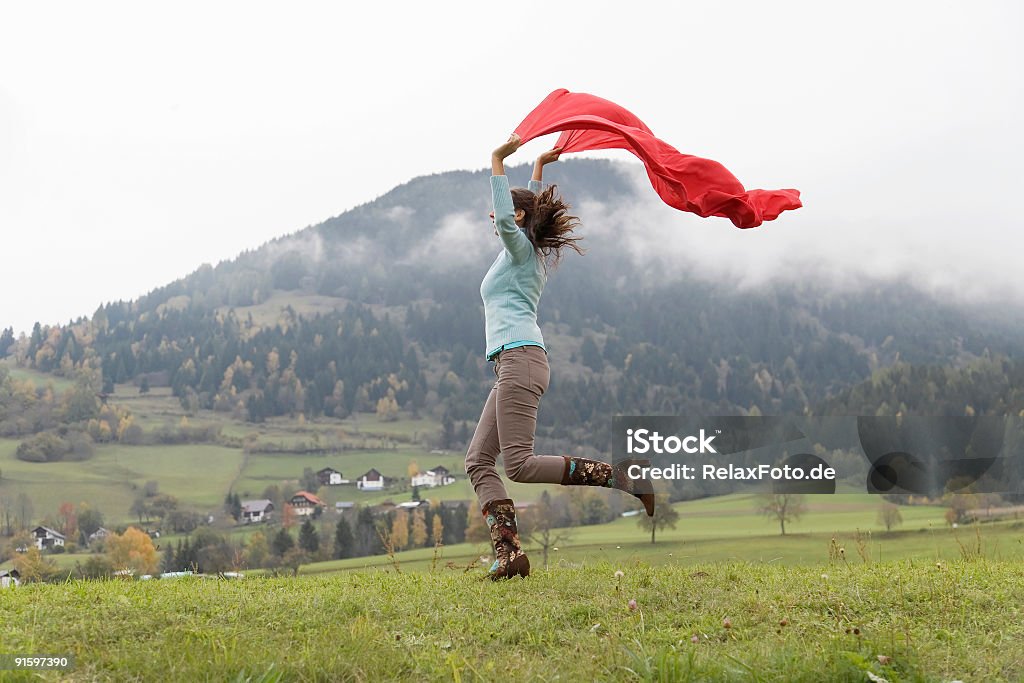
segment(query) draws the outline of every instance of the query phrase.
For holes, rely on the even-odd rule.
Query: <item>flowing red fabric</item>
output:
[[[524,142],[552,132],[563,132],[554,147],[562,147],[564,153],[613,148],[627,149],[643,161],[652,184],[659,196],[670,206],[705,217],[716,216],[728,218],[739,228],[752,228],[775,218],[784,211],[801,208],[800,193],[794,189],[770,190],[746,190],[737,178],[718,162],[682,153],[654,135],[638,117],[617,104],[593,95],[558,89],[546,97],[522,122],[515,130]]]

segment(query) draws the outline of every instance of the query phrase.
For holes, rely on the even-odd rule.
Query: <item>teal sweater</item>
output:
[[[481,284],[480,291],[484,303],[486,339],[486,354],[488,358],[503,348],[530,344],[544,347],[543,338],[537,322],[537,308],[547,277],[543,262],[537,255],[525,232],[515,224],[513,203],[507,176],[491,176],[491,185],[496,228],[504,247],[490,267]],[[540,183],[530,180],[529,190],[540,193]]]

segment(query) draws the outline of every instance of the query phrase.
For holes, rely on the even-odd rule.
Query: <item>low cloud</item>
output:
[[[641,165],[623,163],[620,169],[635,183],[636,199],[613,204],[596,201],[580,202],[579,213],[591,253],[624,254],[634,275],[650,283],[692,276],[718,283],[731,283],[738,289],[756,287],[772,281],[820,284],[845,290],[861,288],[882,281],[905,280],[926,293],[963,303],[986,302],[1024,303],[1024,279],[1019,274],[1019,255],[1024,249],[1024,240],[1006,213],[957,205],[955,200],[940,203],[925,193],[903,191],[855,205],[845,204],[841,194],[804,191],[805,206],[754,229],[740,230],[723,218],[703,218],[667,207],[655,194]]]
[[[317,265],[322,262],[326,254],[325,244],[319,233],[314,230],[305,230],[299,233],[281,238],[270,243],[265,248],[265,255],[267,262],[271,264],[285,254],[295,252],[299,254],[305,262],[311,265]]]
[[[406,255],[404,262],[436,270],[446,270],[456,267],[478,264],[484,269],[502,247],[493,233],[493,228],[486,218],[482,222],[479,213],[466,211],[446,215],[435,230],[429,231],[426,237],[411,248]]]

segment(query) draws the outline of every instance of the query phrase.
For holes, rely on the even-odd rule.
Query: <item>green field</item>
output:
[[[159,491],[177,496],[182,503],[204,510],[219,508],[231,482],[237,475],[243,458],[240,450],[205,444],[195,444],[183,446],[123,446],[118,444],[97,446],[95,455],[87,461],[45,463],[23,462],[14,456],[19,441],[0,438],[0,467],[3,477],[0,481],[0,491],[13,496],[23,491],[30,496],[35,518],[56,514],[61,502],[86,503],[103,511],[112,524],[132,521],[130,507],[147,481],[154,480],[159,483]]]
[[[0,640],[6,653],[74,655],[73,669],[41,673],[0,671],[0,680],[347,681],[436,680],[471,681],[868,681],[868,674],[889,681],[1018,681],[1024,674],[1024,584],[1019,563],[980,559],[942,563],[891,562],[802,568],[737,562],[653,567],[641,562],[612,561],[535,571],[529,579],[495,583],[481,579],[482,570],[415,573],[353,572],[342,575],[230,581],[200,578],[123,583],[115,580],[57,584],[31,584],[0,592]]]
[[[931,506],[901,507],[905,524],[891,532],[885,532],[875,520],[879,501],[868,493],[810,497],[809,510],[802,520],[789,524],[789,534],[781,536],[775,523],[754,513],[750,496],[738,495],[674,504],[680,518],[676,528],[657,532],[655,545],[650,543],[649,533],[639,528],[636,517],[621,518],[612,523],[579,527],[568,530],[569,538],[550,554],[549,562],[580,567],[598,561],[641,561],[654,565],[697,564],[708,562],[736,561],[793,565],[819,565],[829,562],[829,546],[834,535],[845,554],[845,563],[863,563],[862,552],[871,562],[916,558],[927,562],[955,560],[978,546],[980,536],[981,553],[992,559],[1024,561],[1024,522],[1010,521],[950,529],[943,520],[943,508]],[[392,567],[392,561],[384,555],[304,565],[302,573]],[[466,544],[442,548],[441,561],[464,565],[492,552],[487,544]],[[412,571],[427,570],[434,562],[434,553],[430,548],[396,553],[401,568]],[[527,542],[526,546],[535,565],[540,562],[539,548]]]

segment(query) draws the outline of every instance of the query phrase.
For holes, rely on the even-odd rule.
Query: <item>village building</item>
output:
[[[65,545],[65,536],[59,532],[44,526],[38,526],[32,530],[32,534],[35,540],[36,547],[41,550]]]
[[[260,499],[256,500],[241,501],[242,514],[241,512],[241,521],[248,524],[263,522],[267,521],[274,509],[273,503],[268,499]]]
[[[378,471],[374,468],[372,468],[356,481],[358,490],[383,490],[386,485],[386,478]]]
[[[448,469],[442,466],[438,466],[430,470],[417,474],[411,478],[411,485],[417,487],[436,488],[434,487],[445,486],[454,483],[455,479],[450,473]]]
[[[20,574],[17,569],[0,569],[0,589],[20,585]]]
[[[350,483],[349,480],[344,479],[342,472],[341,472],[330,467],[325,467],[316,473],[318,480],[322,486],[332,486]]]
[[[321,499],[314,494],[304,491],[297,491],[288,502],[295,513],[300,516],[308,516],[312,515],[319,509],[326,507]]]

